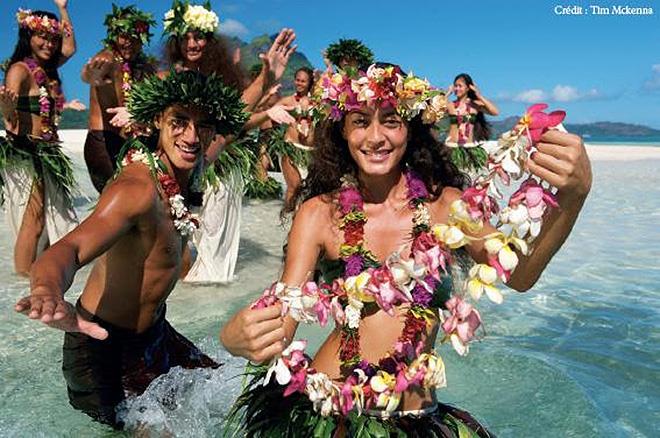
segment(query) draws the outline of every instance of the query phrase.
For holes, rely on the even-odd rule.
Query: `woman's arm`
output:
[[[554,255],[561,247],[569,235],[577,219],[591,187],[592,179],[591,166],[581,138],[575,135],[554,130],[545,133],[537,145],[537,150],[527,162],[528,169],[532,174],[541,178],[558,189],[556,195],[560,207],[552,209],[544,218],[540,234],[532,244],[533,250],[530,255],[525,256],[516,249],[519,262],[507,283],[509,287],[521,292],[529,290],[537,281]],[[480,263],[486,263],[487,256],[482,239],[468,245],[468,250],[473,258]],[[482,237],[498,230],[486,223],[484,229],[477,235]]]
[[[479,110],[488,114],[492,116],[496,116],[499,115],[499,110],[496,105],[484,97],[480,92],[478,88],[475,84],[470,85],[470,89],[474,91],[478,99],[472,102],[477,106]]]
[[[281,307],[278,305],[260,309],[251,309],[247,306],[234,315],[221,330],[220,341],[231,354],[244,357],[258,363],[267,361],[284,350],[295,334],[297,323],[291,317],[280,317]],[[330,222],[328,213],[329,209],[320,199],[316,198],[304,203],[296,214],[289,234],[285,265],[281,281],[289,285],[300,285],[309,278],[313,272],[323,244],[321,230],[327,229]]]
[[[76,43],[73,28],[67,9],[68,0],[54,0],[54,2],[57,6],[60,14],[60,21],[64,30],[62,38],[61,57],[59,64],[61,66],[76,53]]]
[[[11,66],[6,74],[4,86],[0,87],[0,111],[5,122],[6,130],[15,134],[18,134],[18,115],[16,107],[19,95],[28,95],[30,86],[30,74],[26,66],[21,63],[16,63]]]

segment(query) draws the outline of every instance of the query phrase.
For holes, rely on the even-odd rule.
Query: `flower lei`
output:
[[[350,180],[344,180],[338,197],[342,218],[340,223],[345,242],[339,250],[345,265],[345,278],[339,278],[329,285],[306,282],[300,287],[291,287],[279,282],[274,284],[253,304],[253,308],[261,308],[281,302],[283,313],[300,322],[326,324],[329,314],[341,328],[340,360],[347,377],[342,383],[335,383],[327,375],[309,367],[311,360],[304,352],[306,341],[293,341],[282,354],[271,361],[264,383],[268,383],[274,373],[278,384],[285,385],[284,397],[298,391],[307,395],[316,411],[323,415],[346,415],[354,409],[359,413],[374,406],[390,413],[398,407],[403,392],[414,386],[428,389],[446,386],[444,363],[434,352],[423,352],[423,333],[436,319],[431,307],[438,307],[443,334],[442,343],[449,342],[460,356],[468,353],[469,345],[481,323],[481,315],[470,301],[476,303],[484,293],[493,303],[502,303],[502,296],[496,286],[497,281],[507,282],[518,263],[515,247],[524,255],[529,254],[529,244],[538,234],[543,216],[548,208],[558,206],[553,194],[530,176],[512,196],[507,207],[501,210],[497,221],[498,231],[482,238],[488,255],[487,263],[478,263],[471,268],[462,289],[450,295],[441,287],[450,260],[449,249],[459,249],[477,238],[467,235],[482,230],[483,221],[491,219],[498,207],[493,193],[499,193],[495,180],[509,185],[511,178],[521,179],[523,159],[543,133],[563,120],[565,113],[560,111],[544,114],[545,104],[531,106],[516,127],[502,136],[488,163],[491,171],[451,204],[448,223],[429,226],[430,218],[423,202],[429,196],[424,183],[411,172],[406,173],[410,206],[415,208],[411,257],[405,261],[397,251],[389,257],[384,266],[378,267],[374,255],[364,247],[364,225],[366,218],[360,193]],[[392,352],[375,365],[360,359],[358,331],[362,308],[370,303],[376,303],[380,309],[394,316],[393,307],[405,303],[410,305],[402,332]]]
[[[44,69],[32,58],[25,58],[24,61],[33,77],[39,89],[39,100],[41,124],[41,139],[48,141],[52,141],[57,140],[57,127],[59,124],[64,106],[65,99],[58,81],[54,80],[50,81]],[[49,89],[55,92],[54,100],[55,106],[54,114],[52,106],[51,97]]]
[[[140,162],[148,166],[156,176],[160,185],[165,193],[168,197],[170,208],[170,215],[173,221],[175,227],[183,237],[190,237],[199,227],[199,221],[196,215],[192,214],[188,209],[185,202],[185,198],[181,195],[181,191],[179,185],[175,179],[167,173],[165,165],[162,161],[156,154],[136,148],[130,148],[121,162],[123,167],[131,163]]]
[[[31,9],[22,9],[20,7],[16,14],[16,19],[20,28],[28,29],[32,32],[50,34],[56,36],[60,36],[64,33],[66,36],[70,36],[70,25],[66,22],[63,24],[58,20],[34,14]]]
[[[382,68],[373,64],[365,71],[341,71],[337,73],[325,72],[317,83],[313,95],[313,100],[315,104],[317,120],[327,118],[337,121],[341,119],[347,112],[361,108],[367,105],[377,105],[381,107],[394,107],[404,119],[410,120],[421,113],[422,121],[427,124],[434,124],[445,115],[447,106],[447,99],[445,91],[433,88],[428,81],[415,76],[411,73],[407,76],[403,76],[399,67],[393,66]]]
[[[198,30],[204,33],[212,33],[216,32],[219,26],[219,19],[216,13],[211,10],[210,2],[207,1],[204,5],[190,5],[188,0],[185,1],[175,0],[172,8],[165,13],[164,18],[164,33],[172,35],[181,36],[190,31]]]

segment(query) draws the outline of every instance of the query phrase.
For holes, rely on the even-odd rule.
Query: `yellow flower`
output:
[[[450,248],[455,249],[459,248],[476,239],[468,236],[458,227],[454,225],[438,224],[432,227],[431,231],[438,241],[442,242]]]
[[[503,299],[501,294],[497,288],[494,285],[498,278],[496,269],[486,264],[476,264],[469,270],[469,279],[467,282],[467,289],[470,294],[475,300],[479,300],[484,292],[485,292],[489,299],[499,305]]]
[[[480,220],[474,220],[470,215],[467,208],[467,203],[461,199],[456,199],[450,206],[450,213],[449,211],[450,223],[455,222],[460,226],[464,226],[469,232],[474,233],[479,232],[483,227],[483,222]]]
[[[484,246],[487,252],[491,255],[497,255],[499,262],[505,270],[510,271],[516,268],[519,261],[517,254],[513,251],[512,246],[518,249],[523,255],[527,255],[529,251],[528,245],[525,240],[519,238],[514,234],[507,236],[500,232],[496,232],[486,236]]]
[[[372,302],[376,300],[373,295],[366,293],[366,288],[369,282],[370,278],[370,274],[365,271],[356,276],[348,277],[345,281],[343,286],[349,298],[354,298],[362,302]]]

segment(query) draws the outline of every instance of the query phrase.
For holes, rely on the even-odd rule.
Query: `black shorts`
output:
[[[180,366],[184,368],[216,368],[220,365],[204,354],[190,341],[174,330],[165,319],[165,308],[157,321],[146,331],[138,334],[133,331],[113,326],[85,310],[78,301],[76,305],[79,314],[88,320],[97,323],[110,332],[106,340],[97,340],[80,333],[65,333],[63,349],[63,372],[67,385],[70,404],[98,421],[108,424],[116,428],[123,428],[122,424],[117,421],[115,408],[126,397],[143,393],[151,382],[157,377],[167,372],[173,367]]]

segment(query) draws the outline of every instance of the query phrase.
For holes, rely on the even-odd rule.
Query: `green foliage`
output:
[[[240,96],[234,88],[224,85],[222,79],[213,74],[207,77],[197,72],[189,71],[176,72],[172,70],[166,78],[162,79],[155,75],[149,77],[133,86],[127,104],[128,109],[137,122],[148,124],[152,124],[156,116],[168,108],[176,104],[193,106],[202,109],[215,119],[217,132],[222,135],[231,135],[239,132],[249,116],[244,112],[245,104],[240,100]]]
[[[372,51],[359,40],[355,39],[340,39],[338,42],[330,44],[326,50],[326,56],[334,65],[338,67],[342,59],[350,59],[355,60],[360,68],[365,68],[374,62],[374,56]]]
[[[148,44],[150,39],[153,35],[149,31],[150,27],[156,26],[156,22],[151,13],[146,13],[140,10],[134,5],[123,7],[118,6],[113,3],[111,14],[106,15],[104,23],[107,29],[107,36],[104,40],[104,44],[109,47],[114,43],[119,35],[124,34],[128,35],[133,38],[139,39],[144,45]]]

